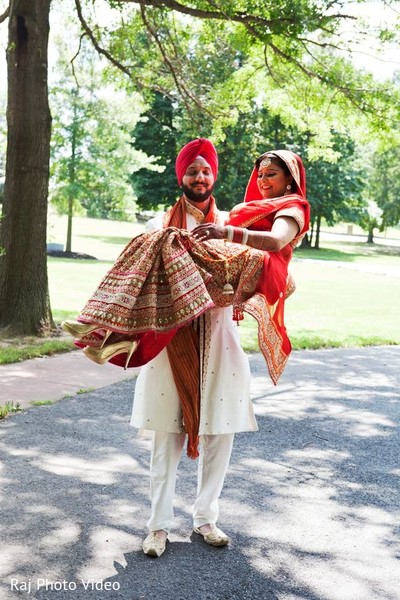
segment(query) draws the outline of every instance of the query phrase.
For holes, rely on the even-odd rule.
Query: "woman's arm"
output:
[[[299,226],[295,219],[291,217],[282,216],[276,218],[270,232],[246,230],[239,227],[225,226],[214,224],[202,224],[191,231],[196,239],[204,241],[214,239],[229,239],[229,233],[233,234],[233,241],[240,243],[245,242],[248,246],[265,251],[277,252],[293,240],[299,231]],[[247,241],[246,236],[245,231],[247,234]]]

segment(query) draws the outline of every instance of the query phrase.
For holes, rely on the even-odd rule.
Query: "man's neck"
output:
[[[206,216],[208,213],[210,205],[210,197],[203,201],[199,202],[193,201],[188,198],[184,193],[183,195],[184,199],[190,204],[194,207],[199,210]]]

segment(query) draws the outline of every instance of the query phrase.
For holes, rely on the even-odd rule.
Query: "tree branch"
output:
[[[203,19],[208,19],[227,20],[227,14],[222,11],[209,11],[190,7],[182,4],[174,0],[120,0],[125,3],[131,3],[154,7],[164,7],[188,15]],[[276,20],[269,20],[250,15],[244,15],[239,13],[235,13],[229,16],[230,20],[244,23],[250,21],[269,26]],[[286,21],[292,22],[292,20],[283,18],[284,19],[279,19],[279,22]]]
[[[229,14],[224,11],[214,11],[204,10],[187,6],[175,0],[120,0],[121,3],[127,3],[138,4],[145,6],[164,8],[168,8],[184,14],[203,19],[229,20],[234,22],[244,24],[261,25],[272,30],[275,24],[292,24],[297,22],[296,18],[281,17],[274,19],[269,19],[256,15],[246,14],[238,12],[233,12]],[[321,16],[321,21],[326,22],[334,20],[338,18],[346,20],[357,20],[356,16],[338,13]]]
[[[203,114],[207,114],[211,117],[215,116],[212,112],[205,107],[186,85],[184,80],[177,72],[157,33],[148,20],[145,13],[144,3],[140,2],[141,13],[143,22],[149,33],[155,41],[164,62],[173,79],[178,93],[182,99],[189,114],[195,118],[192,108],[188,100],[194,105],[198,107]],[[134,81],[140,91],[147,88],[139,78],[135,77],[133,71],[117,59],[106,49],[101,45],[94,35],[93,31],[84,17],[82,11],[81,0],[75,0],[78,17],[84,31],[83,35],[88,37],[98,53],[103,56],[112,64]],[[155,82],[148,88],[154,91],[157,91],[171,98],[170,92]]]
[[[76,74],[74,63],[75,59],[77,58],[80,53],[82,45],[83,38],[85,37],[86,33],[82,33],[81,37],[80,35],[78,50],[77,51],[70,61],[73,76],[76,84],[79,89],[79,83]]]
[[[86,21],[83,16],[81,4],[80,0],[75,0],[75,4],[80,22],[85,33],[88,36],[98,53],[106,57],[109,62],[111,63],[130,77],[131,77],[131,73],[129,69],[124,65],[120,62],[105,49],[100,45],[95,37],[93,32]]]
[[[168,68],[174,81],[178,92],[183,100],[188,113],[191,114],[192,112],[191,108],[187,101],[188,98],[204,113],[212,115],[190,91],[182,78],[179,78],[175,68],[170,59],[154,28],[151,25],[147,18],[144,6],[141,3],[141,13],[143,22],[156,43],[164,61]]]
[[[10,11],[9,6],[8,6],[3,14],[0,15],[0,23],[1,23],[7,19],[9,15]]]
[[[279,49],[274,43],[268,42],[267,46],[270,46],[274,53],[284,60],[293,64],[303,72],[307,77],[312,78],[319,77],[313,71],[308,69],[297,60],[295,58]]]
[[[185,88],[180,83],[171,62],[160,41],[157,34],[150,24],[147,18],[145,9],[142,3],[141,3],[140,7],[142,19],[144,24],[156,43],[165,63],[167,66],[172,76],[176,86],[178,92],[184,101],[186,109],[190,112],[190,108],[188,105],[186,100],[187,92]]]
[[[284,52],[272,43],[268,43],[274,52],[284,60],[293,64],[305,74],[309,79],[317,79],[322,83],[331,87],[336,90],[335,94],[340,93],[355,107],[362,113],[367,114],[377,113],[373,105],[360,99],[357,99],[355,92],[359,92],[363,93],[368,91],[362,88],[355,89],[341,84],[337,82],[330,81],[327,74],[322,75],[315,71],[308,69],[298,61],[290,55]],[[305,49],[312,58],[316,60],[310,51],[305,46]],[[323,66],[322,62],[318,61]]]
[[[275,83],[278,86],[280,86],[280,82],[276,77],[275,73],[274,73],[270,64],[269,65],[268,54],[267,52],[268,48],[266,44],[264,47],[264,59],[265,65],[271,78]]]
[[[348,52],[350,51],[335,44],[328,42],[320,42],[308,38],[298,37],[297,39],[301,42],[304,47],[308,46],[307,45],[307,44],[311,44],[325,49],[325,48],[332,49],[340,51]]]

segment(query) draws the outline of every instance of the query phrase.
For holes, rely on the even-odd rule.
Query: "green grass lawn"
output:
[[[328,262],[294,260],[291,270],[297,284],[296,292],[287,300],[285,308],[285,323],[294,349],[345,346],[357,346],[377,344],[400,344],[400,313],[396,299],[400,299],[400,279],[350,269],[333,265]],[[256,325],[253,319],[247,318],[241,341],[247,350],[255,350]]]
[[[390,233],[396,241],[371,245],[360,242],[360,238],[348,238],[336,242],[331,236],[321,236],[321,250],[296,250],[291,266],[291,271],[297,283],[297,290],[286,302],[286,326],[294,349],[368,345],[373,344],[400,344],[400,312],[398,307],[400,296],[400,279],[397,275],[400,268],[400,245],[395,245],[400,232],[396,230]],[[99,260],[80,260],[48,257],[48,268],[51,303],[54,319],[58,323],[65,319],[76,317],[98,284],[130,239],[145,230],[142,224],[112,222],[95,219],[74,218],[72,251],[93,255]],[[0,364],[14,362],[35,356],[66,351],[75,347],[69,337],[56,339],[32,339],[0,340]],[[256,322],[248,315],[240,327],[242,346],[249,351],[258,350]],[[66,226],[65,219],[53,215],[51,225],[52,237],[49,241],[61,242]]]
[[[400,268],[400,246],[375,244],[370,246],[358,241],[332,241],[321,236],[321,250],[296,250],[291,269],[297,284],[297,290],[286,302],[286,326],[294,348],[310,348],[373,344],[400,344],[400,313],[396,299],[400,299],[400,278],[371,272],[377,270],[390,272]],[[130,238],[129,234],[135,235],[143,231],[143,226],[129,223],[116,224],[92,219],[81,219],[76,223],[73,250],[87,253],[93,256],[100,256],[104,260],[73,260],[49,258],[49,274],[51,302],[54,317],[58,321],[76,316],[101,279]],[[240,328],[243,346],[248,350],[257,350],[257,336],[255,320],[248,316]]]
[[[400,278],[395,279],[382,275],[352,270],[345,267],[330,267],[326,264],[310,262],[295,262],[292,271],[298,283],[298,290],[286,303],[286,325],[296,340],[313,335],[336,343],[347,344],[361,343],[368,341],[380,340],[384,342],[400,343],[400,312],[395,298],[400,298]]]
[[[48,269],[50,296],[53,316],[56,321],[61,321],[67,318],[72,318],[76,316],[108,270],[112,267],[113,261],[101,261],[54,258],[49,257],[48,262]]]
[[[73,224],[72,251],[95,257],[97,260],[82,260],[55,258],[48,257],[49,284],[51,303],[54,319],[58,322],[77,315],[101,279],[110,268],[128,242],[135,236],[144,231],[144,225],[137,223],[108,221],[97,219],[74,217]],[[67,223],[65,216],[51,215],[49,229],[51,233],[51,242],[64,243]]]
[[[72,229],[72,251],[87,254],[101,260],[108,260],[113,262],[130,239],[136,235],[144,231],[144,225],[139,223],[108,221],[97,219],[78,217],[74,217]],[[50,215],[49,219],[48,236],[48,241],[65,244],[66,233],[67,229],[67,221],[65,216]]]
[[[400,246],[382,245],[369,245],[365,243],[355,242],[338,242],[326,241],[321,249],[297,249],[294,256],[304,259],[309,259],[315,261],[322,260],[332,262],[336,261],[348,263],[355,263],[376,265],[399,266],[400,252]]]

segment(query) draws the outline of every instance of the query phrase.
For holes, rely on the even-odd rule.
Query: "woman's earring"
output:
[[[291,184],[289,184],[286,186],[286,190],[289,191],[291,190]]]

